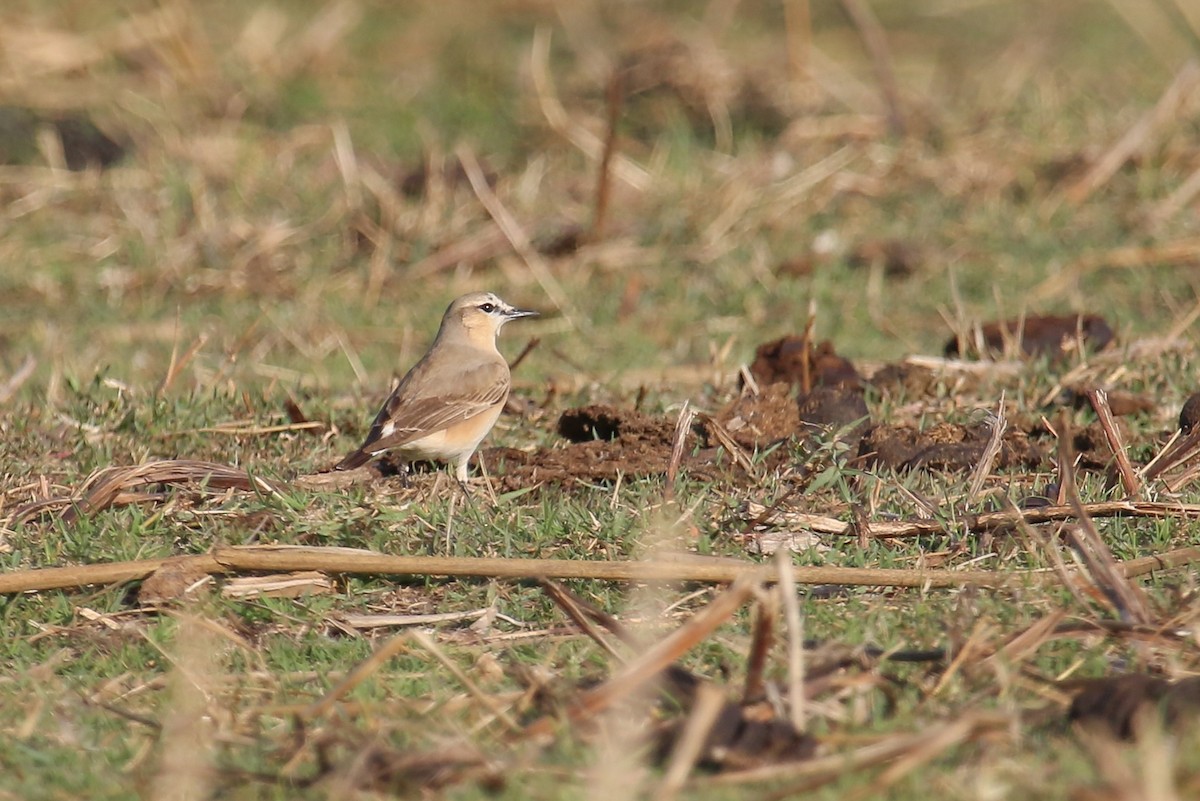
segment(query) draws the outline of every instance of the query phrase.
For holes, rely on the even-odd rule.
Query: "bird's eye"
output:
[[[485,303],[480,306],[479,305],[479,309],[485,313],[490,314],[496,310],[496,306],[489,302],[490,303]]]

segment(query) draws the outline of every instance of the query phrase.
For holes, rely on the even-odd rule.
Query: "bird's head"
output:
[[[442,325],[444,330],[448,325],[461,327],[471,339],[494,341],[504,324],[510,320],[539,315],[536,311],[516,308],[491,292],[477,292],[461,296],[452,302],[445,313]]]

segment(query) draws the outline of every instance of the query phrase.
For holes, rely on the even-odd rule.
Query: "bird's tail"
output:
[[[368,463],[373,456],[360,448],[350,453],[334,466],[334,470],[344,471],[358,468]]]

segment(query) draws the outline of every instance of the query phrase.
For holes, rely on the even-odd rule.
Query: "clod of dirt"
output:
[[[898,470],[922,469],[951,471],[972,469],[981,458],[991,435],[990,427],[985,424],[969,426],[952,423],[939,423],[921,432],[914,424],[903,423],[896,425],[879,424],[867,432],[859,446],[859,456],[870,465],[881,465]],[[1016,467],[1033,468],[1042,464],[1046,455],[1022,432],[1010,429],[1004,435],[995,467],[1001,469]]]
[[[52,115],[24,107],[0,106],[0,164],[27,164],[38,158],[37,136],[40,128],[51,127],[61,141],[63,159],[70,170],[81,171],[91,166],[106,168],[119,161],[126,153],[127,145],[118,142],[97,127],[89,117],[81,112],[63,112]]]
[[[1144,393],[1136,393],[1118,390],[1108,390],[1107,395],[1109,406],[1114,416],[1129,416],[1153,411],[1158,405],[1152,396]],[[1063,402],[1079,409],[1092,407],[1087,394],[1094,387],[1080,386],[1067,388],[1064,392]]]
[[[797,434],[800,426],[800,416],[796,404],[786,384],[767,385],[758,395],[745,391],[734,401],[717,414],[716,420],[732,437],[738,445],[749,450],[764,449],[780,441]],[[713,443],[716,439],[712,432],[706,429],[706,437]]]
[[[436,165],[424,162],[411,171],[398,170],[393,174],[396,185],[405,196],[414,198],[425,196],[429,192],[431,185],[441,184],[450,189],[469,186],[469,179],[461,163],[456,159],[447,159]],[[498,180],[498,174],[485,160],[480,161],[486,184],[494,188]]]
[[[656,417],[604,405],[592,405],[565,411],[559,421],[558,430],[571,444],[561,448],[547,448],[531,453],[510,449],[488,449],[483,456],[496,475],[502,492],[546,483],[568,484],[577,481],[610,481],[621,475],[630,478],[665,474],[674,438],[675,420],[667,416]]]
[[[1182,433],[1187,434],[1200,422],[1200,391],[1191,395],[1185,402],[1181,410],[1179,417],[1179,428]]]
[[[473,782],[487,791],[497,792],[505,787],[505,778],[499,766],[470,746],[447,747],[431,752],[418,752],[396,750],[376,742],[358,750],[339,771],[344,773],[343,782],[349,786],[376,794],[393,795],[403,797],[421,797],[439,790]]]
[[[149,576],[142,582],[137,594],[137,602],[139,606],[155,606],[183,599],[193,587],[208,576],[207,572],[194,564],[194,560],[187,557],[167,559]]]
[[[535,249],[543,255],[553,258],[571,255],[579,250],[586,242],[588,231],[578,224],[572,223],[565,223],[552,229],[544,234],[538,237],[534,244]]]
[[[860,428],[864,428],[869,419],[869,411],[861,392],[842,387],[817,386],[810,392],[798,395],[797,404],[800,419],[805,425],[826,428],[840,428],[859,421],[866,420]]]
[[[869,379],[869,383],[883,394],[891,396],[902,396],[911,399],[936,396],[938,384],[941,380],[937,372],[927,367],[900,362],[888,364],[877,370]]]
[[[1114,341],[1115,335],[1111,326],[1100,315],[1090,314],[1038,316],[991,322],[983,325],[980,330],[983,353],[990,355],[1005,355],[1011,343],[1019,344],[1020,351],[1027,356],[1061,357],[1078,350],[1080,345],[1096,351],[1102,350]],[[959,337],[952,337],[945,345],[946,356],[980,355],[975,342],[960,343]]]
[[[796,730],[791,723],[774,715],[768,707],[755,705],[743,706],[729,701],[723,706],[705,742],[699,763],[702,767],[712,770],[743,770],[767,765],[811,759],[816,753],[819,744],[816,738]],[[661,761],[671,752],[684,726],[683,721],[662,731],[655,751]]]
[[[906,277],[914,273],[922,261],[922,254],[920,248],[912,242],[896,239],[866,240],[852,250],[848,257],[848,262],[851,267],[870,267],[877,264],[882,265],[885,274],[892,277]]]
[[[558,421],[557,432],[571,443],[583,443],[598,440],[613,440],[621,438],[646,438],[671,443],[674,432],[674,422],[664,417],[657,418],[637,412],[600,404],[565,410]]]
[[[1163,721],[1169,728],[1186,720],[1195,720],[1200,710],[1200,677],[1192,677],[1173,683],[1160,678],[1141,673],[1071,682],[1081,690],[1073,700],[1067,716],[1073,722],[1104,727],[1121,739],[1131,739],[1135,736],[1139,715],[1144,711],[1161,711]]]
[[[861,378],[851,361],[837,354],[830,341],[823,341],[814,348],[806,348],[804,337],[791,335],[758,346],[754,360],[749,368],[752,375],[761,387],[780,382],[803,387],[806,371],[804,362],[807,354],[807,374],[811,387],[822,386],[839,386],[858,387],[861,383]]]

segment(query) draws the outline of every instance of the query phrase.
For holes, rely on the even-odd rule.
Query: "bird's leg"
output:
[[[468,484],[467,466],[468,456],[467,459],[463,459],[456,465],[455,476],[456,481],[466,500],[474,510],[474,500]]]

